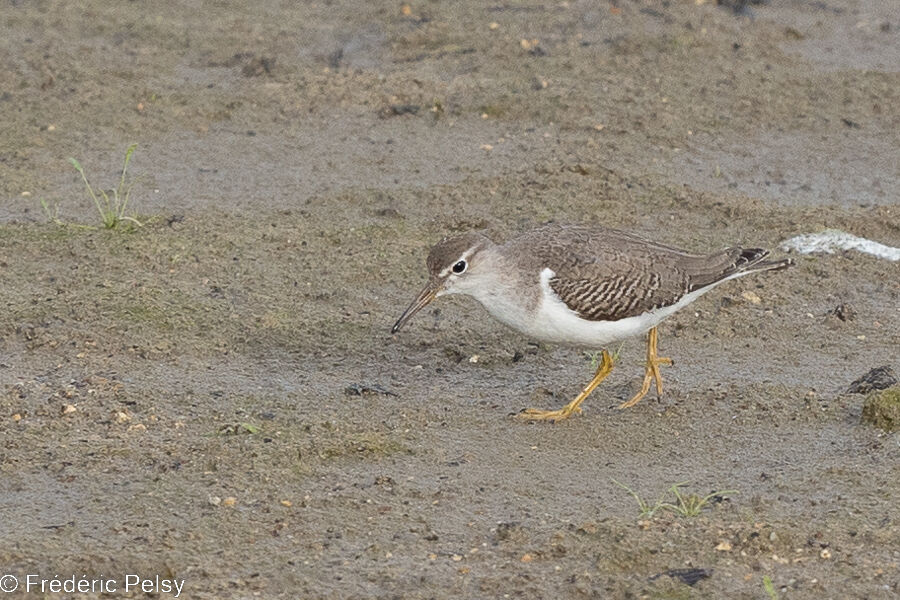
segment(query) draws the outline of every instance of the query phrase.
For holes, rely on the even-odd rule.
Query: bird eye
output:
[[[461,274],[465,272],[467,268],[467,263],[465,260],[461,260],[452,266],[452,272],[456,274]]]

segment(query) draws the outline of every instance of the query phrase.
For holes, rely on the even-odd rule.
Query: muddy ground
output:
[[[703,2],[455,2],[206,3],[4,2],[0,15],[0,574],[123,578],[126,572],[184,578],[187,598],[771,598],[764,577],[778,598],[896,598],[900,590],[900,436],[859,423],[864,395],[846,393],[851,380],[882,364],[899,370],[900,265],[858,253],[798,256],[795,269],[729,282],[661,327],[661,350],[677,363],[664,371],[666,394],[620,412],[614,407],[639,387],[644,347],[638,339],[624,344],[619,366],[575,418],[556,425],[523,423],[509,416],[525,406],[557,407],[575,395],[593,371],[585,349],[538,345],[494,323],[473,300],[442,299],[394,337],[388,328],[424,282],[426,248],[446,233],[481,228],[502,239],[547,221],[615,225],[700,252],[742,242],[775,248],[786,238],[831,227],[899,246],[900,21],[892,2],[800,1],[724,6]],[[114,186],[125,148],[135,141],[133,213],[145,226],[104,231],[68,157],[77,157],[96,185]],[[726,489],[692,518],[661,509],[649,517],[615,479],[652,503],[676,482],[700,496]],[[48,222],[41,199],[65,226]]]

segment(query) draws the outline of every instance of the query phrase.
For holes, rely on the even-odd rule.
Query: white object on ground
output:
[[[836,249],[841,250],[853,249],[892,261],[900,261],[900,248],[892,247],[838,230],[830,229],[819,233],[802,235],[783,241],[780,247],[784,250],[794,250],[803,254],[822,252],[832,254]]]

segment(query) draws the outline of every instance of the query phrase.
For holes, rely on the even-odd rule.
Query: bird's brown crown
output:
[[[471,259],[477,252],[492,245],[491,239],[479,233],[470,232],[462,235],[445,238],[432,247],[426,261],[429,272],[432,276],[438,276],[444,271],[451,267],[463,258]]]

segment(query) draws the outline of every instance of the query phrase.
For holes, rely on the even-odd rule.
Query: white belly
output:
[[[483,303],[492,316],[513,328],[529,336],[547,342],[569,344],[593,348],[603,348],[615,342],[644,333],[678,310],[689,304],[719,283],[699,289],[684,296],[675,304],[636,316],[608,322],[586,320],[567,307],[549,285],[549,281],[555,274],[551,269],[544,269],[541,273],[542,297],[535,313],[527,314],[515,302],[495,296]],[[739,273],[722,281],[743,275]]]

